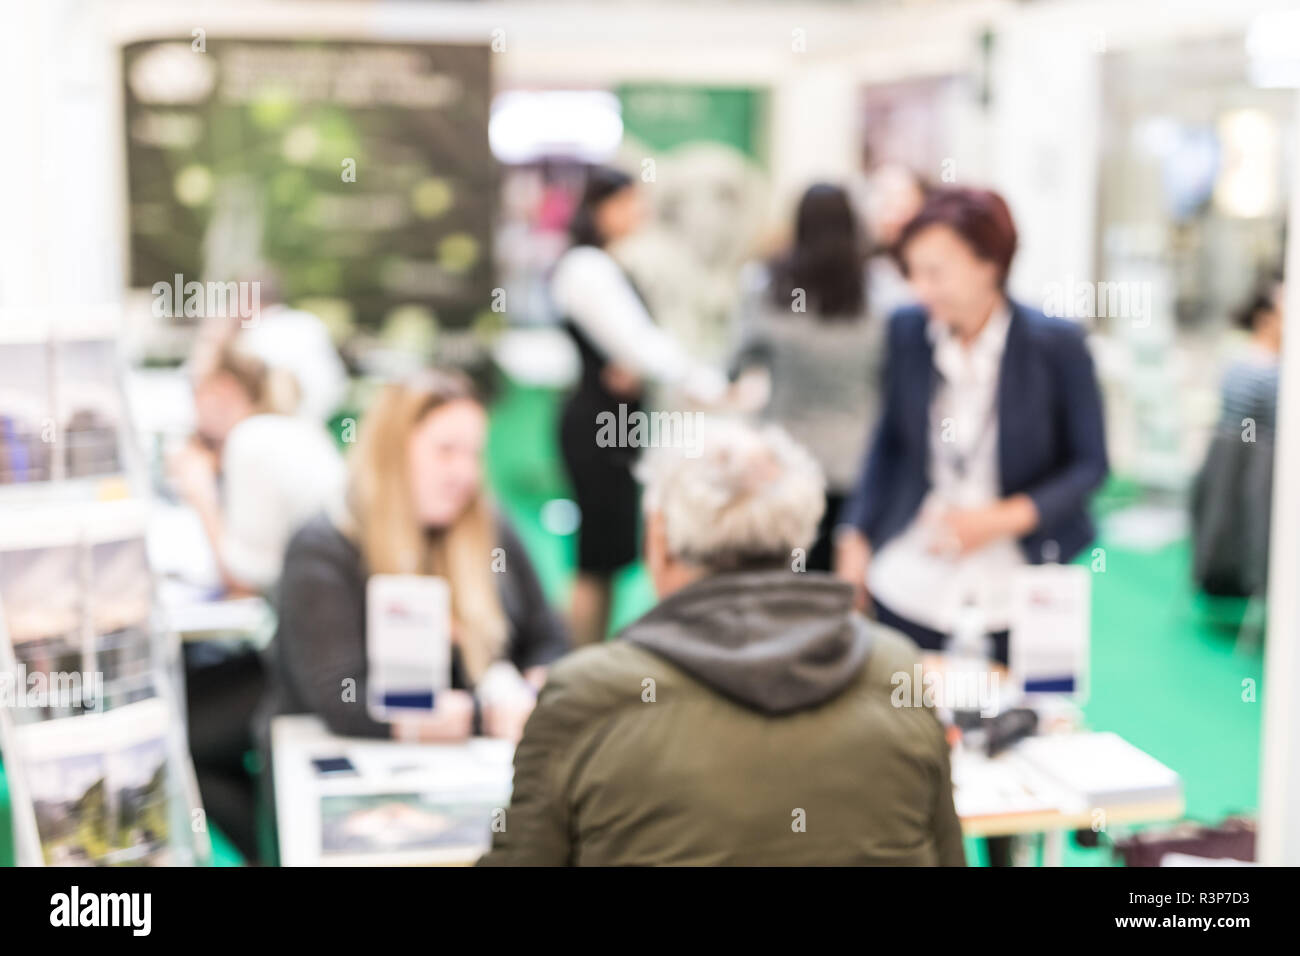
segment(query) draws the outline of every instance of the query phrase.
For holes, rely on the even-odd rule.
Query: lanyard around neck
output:
[[[998,411],[998,402],[996,391],[979,422],[979,426],[972,440],[963,448],[959,447],[956,442],[944,441],[941,434],[939,445],[944,462],[959,481],[965,481],[969,476],[969,470],[972,462],[985,446],[993,433]],[[949,381],[946,385],[950,403],[954,396],[954,385]],[[956,410],[949,408],[944,411],[952,412]],[[953,415],[954,425],[957,419]]]

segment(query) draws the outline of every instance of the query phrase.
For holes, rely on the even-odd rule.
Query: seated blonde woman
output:
[[[487,430],[487,413],[467,379],[456,373],[431,371],[403,384],[387,385],[366,415],[350,462],[347,500],[304,525],[288,546],[280,588],[279,628],[273,644],[271,688],[262,710],[263,743],[271,716],[283,713],[316,713],[335,734],[434,741],[462,739],[476,731],[516,740],[533,706],[532,694],[497,695],[481,708],[475,696],[490,668],[497,674],[503,661],[536,687],[544,680],[546,667],[568,649],[565,631],[547,604],[524,547],[511,527],[490,505],[483,483],[482,459]],[[366,590],[368,577],[375,573],[437,575],[449,582],[452,608],[452,691],[438,694],[432,715],[386,723],[367,712]],[[355,693],[343,695],[343,686],[354,686]]]

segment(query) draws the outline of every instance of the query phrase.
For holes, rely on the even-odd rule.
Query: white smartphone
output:
[[[367,708],[373,719],[384,721],[432,713],[439,695],[451,686],[451,614],[449,585],[445,579],[421,575],[381,575],[371,575],[367,584]]]

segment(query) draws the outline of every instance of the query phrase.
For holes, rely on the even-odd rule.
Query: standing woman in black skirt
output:
[[[657,326],[632,281],[606,248],[637,231],[645,217],[645,204],[633,178],[617,170],[596,167],[589,172],[582,199],[570,223],[571,247],[556,264],[551,283],[552,298],[577,346],[582,361],[579,382],[562,410],[560,448],[582,517],[578,535],[577,577],[572,591],[571,614],[575,644],[603,641],[608,628],[613,574],[637,558],[638,488],[631,469],[640,449],[629,447],[603,447],[597,444],[598,416],[607,411],[621,421],[620,404],[630,414],[640,410],[646,383],[668,386],[698,405],[715,405],[726,395],[726,381],[721,372],[695,362],[673,337]]]

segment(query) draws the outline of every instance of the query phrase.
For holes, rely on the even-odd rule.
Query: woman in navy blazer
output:
[[[1102,401],[1081,328],[1007,299],[1004,289],[1017,237],[1004,200],[991,191],[938,190],[901,234],[898,256],[921,305],[900,310],[891,317],[886,352],[882,411],[857,484],[843,511],[836,544],[836,572],[856,586],[864,605],[870,579],[889,586],[890,603],[872,587],[878,618],[912,636],[924,647],[940,647],[954,616],[946,593],[959,573],[988,603],[986,620],[996,656],[1006,661],[1006,594],[1000,583],[1015,564],[1072,559],[1094,538],[1087,504],[1107,473]]]

